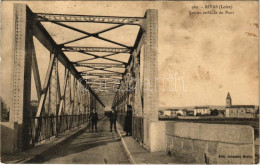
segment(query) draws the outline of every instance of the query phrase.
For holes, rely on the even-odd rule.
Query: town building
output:
[[[197,116],[210,115],[210,107],[208,106],[197,106],[195,107],[194,108],[194,116]]]
[[[168,109],[164,110],[164,116],[171,117],[176,117],[177,115],[177,111],[180,109]]]
[[[187,114],[187,109],[180,109],[176,112],[177,114],[177,116],[186,116]]]
[[[253,105],[232,105],[232,101],[230,93],[228,92],[226,100],[226,105],[225,116],[227,117],[244,118],[253,118],[255,115],[255,106]]]

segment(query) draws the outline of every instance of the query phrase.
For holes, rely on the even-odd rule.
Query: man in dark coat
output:
[[[127,109],[127,113],[125,118],[124,127],[124,131],[126,132],[126,136],[133,134],[132,133],[132,106],[130,105],[128,105]]]
[[[98,115],[95,109],[93,109],[92,114],[91,112],[90,117],[92,125],[92,133],[93,131],[94,125],[95,127],[96,133],[97,131],[97,127]]]
[[[110,115],[110,119],[109,117],[110,123],[110,132],[112,132],[112,128],[114,124],[114,129],[116,133],[116,124],[117,116],[117,112],[113,109]]]

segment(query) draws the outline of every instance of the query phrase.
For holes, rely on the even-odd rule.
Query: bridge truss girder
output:
[[[79,115],[85,113],[83,106],[85,103],[84,99],[88,94],[91,98],[93,107],[99,104],[104,107],[104,105],[96,94],[85,81],[81,81],[82,77],[73,64],[66,56],[63,52],[60,46],[58,46],[40,22],[33,20],[34,13],[24,4],[14,4],[14,27],[13,62],[12,66],[13,70],[12,75],[12,101],[10,115],[10,122],[17,122],[19,126],[18,134],[18,149],[26,149],[50,135],[56,135],[60,130],[61,119],[65,113],[70,115],[74,114]],[[33,41],[33,37],[37,38],[40,42],[50,53],[50,59],[43,86],[42,85],[40,80],[38,64]],[[39,103],[37,111],[35,115],[31,110],[31,71],[34,76],[37,95]],[[58,61],[65,67],[66,75],[63,91],[61,94],[58,70]],[[53,120],[54,123],[52,132],[48,132],[44,131],[44,124],[51,124],[49,119]],[[71,86],[71,80],[72,76],[75,80],[74,87]]]
[[[142,128],[143,132],[138,132],[141,130],[138,128],[133,128],[133,134],[141,143],[142,141],[144,147],[148,149],[150,145],[149,132],[150,122],[158,120],[158,102],[157,83],[156,83],[158,72],[157,58],[158,50],[158,10],[149,10],[146,11],[144,23],[139,31],[136,41],[125,71],[123,75],[122,82],[120,88],[126,89],[128,90],[121,90],[117,91],[113,103],[113,107],[118,110],[122,113],[122,109],[127,109],[127,105],[132,105],[133,109],[134,119],[133,117],[134,126],[142,123]],[[149,82],[148,90],[143,82],[145,80]],[[141,59],[143,62],[143,74],[141,74]],[[135,83],[131,82],[131,79],[135,79]],[[143,51],[141,52],[142,47]],[[140,123],[140,119],[142,120]]]
[[[24,4],[14,4],[14,28],[14,51],[12,91],[13,96],[10,121],[18,122],[21,126],[20,137],[18,144],[21,148],[28,148],[32,141],[36,142],[41,135],[43,112],[50,112],[56,116],[56,133],[64,129],[59,126],[62,115],[69,115],[87,113],[86,107],[90,109],[105,106],[98,95],[104,98],[103,94],[115,94],[114,100],[112,105],[117,111],[129,105],[133,105],[134,115],[143,119],[143,135],[142,141],[145,147],[149,147],[149,125],[151,121],[157,121],[158,105],[156,86],[157,70],[158,28],[158,14],[157,10],[147,10],[144,17],[122,17],[100,16],[76,15],[34,13]],[[120,27],[125,25],[137,25],[141,27],[133,47],[99,36],[103,33]],[[41,22],[50,22],[68,29],[84,34],[84,36],[58,45],[42,25]],[[33,36],[37,38],[43,46],[49,50],[51,56],[43,87],[41,86],[37,61],[33,44]],[[95,33],[90,33],[68,25],[61,22],[81,22],[108,23],[117,24],[117,25]],[[108,42],[124,48],[92,47],[82,47],[64,46],[67,44],[82,40],[89,37],[93,37],[100,40]],[[36,124],[31,125],[30,110],[31,68],[33,71],[39,104],[34,123]],[[97,76],[99,80],[104,81],[104,78],[111,77],[120,81],[120,86],[116,85],[118,82],[103,88],[111,88],[106,91],[95,90],[97,88],[89,84],[90,80],[84,80],[82,75]],[[77,52],[92,56],[92,58],[71,62],[64,53],[64,51]],[[139,84],[144,79],[150,81],[150,88],[153,91],[144,90],[141,88],[133,88],[136,84],[130,81],[133,77]],[[65,80],[61,91],[58,70],[58,61],[65,66]],[[110,56],[119,54],[121,53],[129,53],[130,57],[127,63],[119,60],[108,58]],[[84,67],[94,70],[101,70],[107,73],[97,73],[86,71],[81,73],[77,71],[76,67]],[[100,64],[86,63],[85,62],[101,58],[115,63]],[[118,68],[125,68],[124,73],[108,70],[106,68]],[[99,56],[91,52],[109,52],[110,54]],[[140,64],[141,59],[144,62],[143,75],[141,75]],[[144,48],[143,59],[141,57],[141,48]],[[33,138],[31,136],[32,129],[36,132]],[[113,89],[114,85],[118,86],[116,91]]]

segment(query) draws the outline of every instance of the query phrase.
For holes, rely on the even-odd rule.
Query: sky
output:
[[[18,3],[26,3],[34,13],[54,13],[92,15],[100,15],[142,17],[147,9],[157,9],[159,14],[158,51],[159,107],[179,106],[212,105],[225,105],[225,100],[228,90],[232,98],[233,104],[259,104],[259,87],[258,36],[258,1],[252,1],[221,2],[167,1],[147,2],[137,1],[133,2],[129,1],[122,2],[114,1],[110,1],[106,2],[102,1],[93,2],[87,1],[37,1],[25,2],[15,2]],[[8,104],[10,104],[11,94],[11,76],[12,52],[13,2],[7,1],[2,2],[1,19],[1,37],[1,95]],[[201,7],[209,4],[214,5],[232,5],[232,10],[235,14],[211,15],[190,15],[189,12],[194,5]],[[36,47],[36,51],[42,81],[48,65],[49,52],[34,39]],[[112,36],[116,37],[117,41],[125,42],[131,40],[132,42],[134,38],[122,38],[122,36],[136,36],[137,27],[124,27],[125,29],[102,34],[108,38]],[[50,30],[56,41],[60,42],[83,36],[76,34],[64,35],[60,38],[58,34],[68,34],[52,24],[44,24],[47,30]],[[93,24],[89,24],[88,27],[83,26],[79,27],[91,32],[98,31],[112,25],[102,26],[97,29]],[[170,77],[178,79],[177,84],[173,83],[171,88],[168,87],[167,80]],[[80,60],[80,55],[76,57],[67,54],[71,60]],[[93,39],[88,40],[89,46],[97,41]],[[101,43],[101,45],[110,46],[105,43]],[[36,94],[31,97],[35,98]]]

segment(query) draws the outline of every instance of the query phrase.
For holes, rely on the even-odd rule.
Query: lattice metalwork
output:
[[[78,85],[76,80],[75,79],[74,77],[73,79],[73,84],[72,99],[72,107],[71,108],[72,114],[77,114],[78,108],[79,110],[78,105],[78,92],[77,85]]]
[[[143,19],[142,17],[123,17],[107,16],[103,16],[85,15],[77,15],[59,14],[51,14],[41,13],[37,13],[35,16],[35,20],[37,21],[41,21],[60,22],[92,22],[101,23],[120,24],[139,25],[140,25]]]
[[[130,53],[131,49],[125,48],[117,48],[101,47],[63,47],[62,49],[63,51],[76,52],[104,52],[119,53]]]
[[[49,89],[49,115],[57,116],[55,115],[57,115],[58,107],[57,108],[59,101],[58,95],[59,89],[58,91],[59,86],[58,88],[59,83],[58,78],[58,62],[57,58],[55,58],[53,66],[53,70],[51,75]]]
[[[67,82],[65,91],[64,102],[64,114],[67,115],[71,115],[72,111],[71,113],[71,105],[72,107],[71,102],[72,104],[71,97],[71,76],[70,71],[66,71],[68,72],[67,77],[66,76]]]
[[[81,73],[82,76],[122,76],[122,74],[120,73]]]
[[[108,63],[76,63],[73,65],[80,67],[101,67],[112,68],[110,67],[117,68],[124,68],[127,66],[122,64]]]

